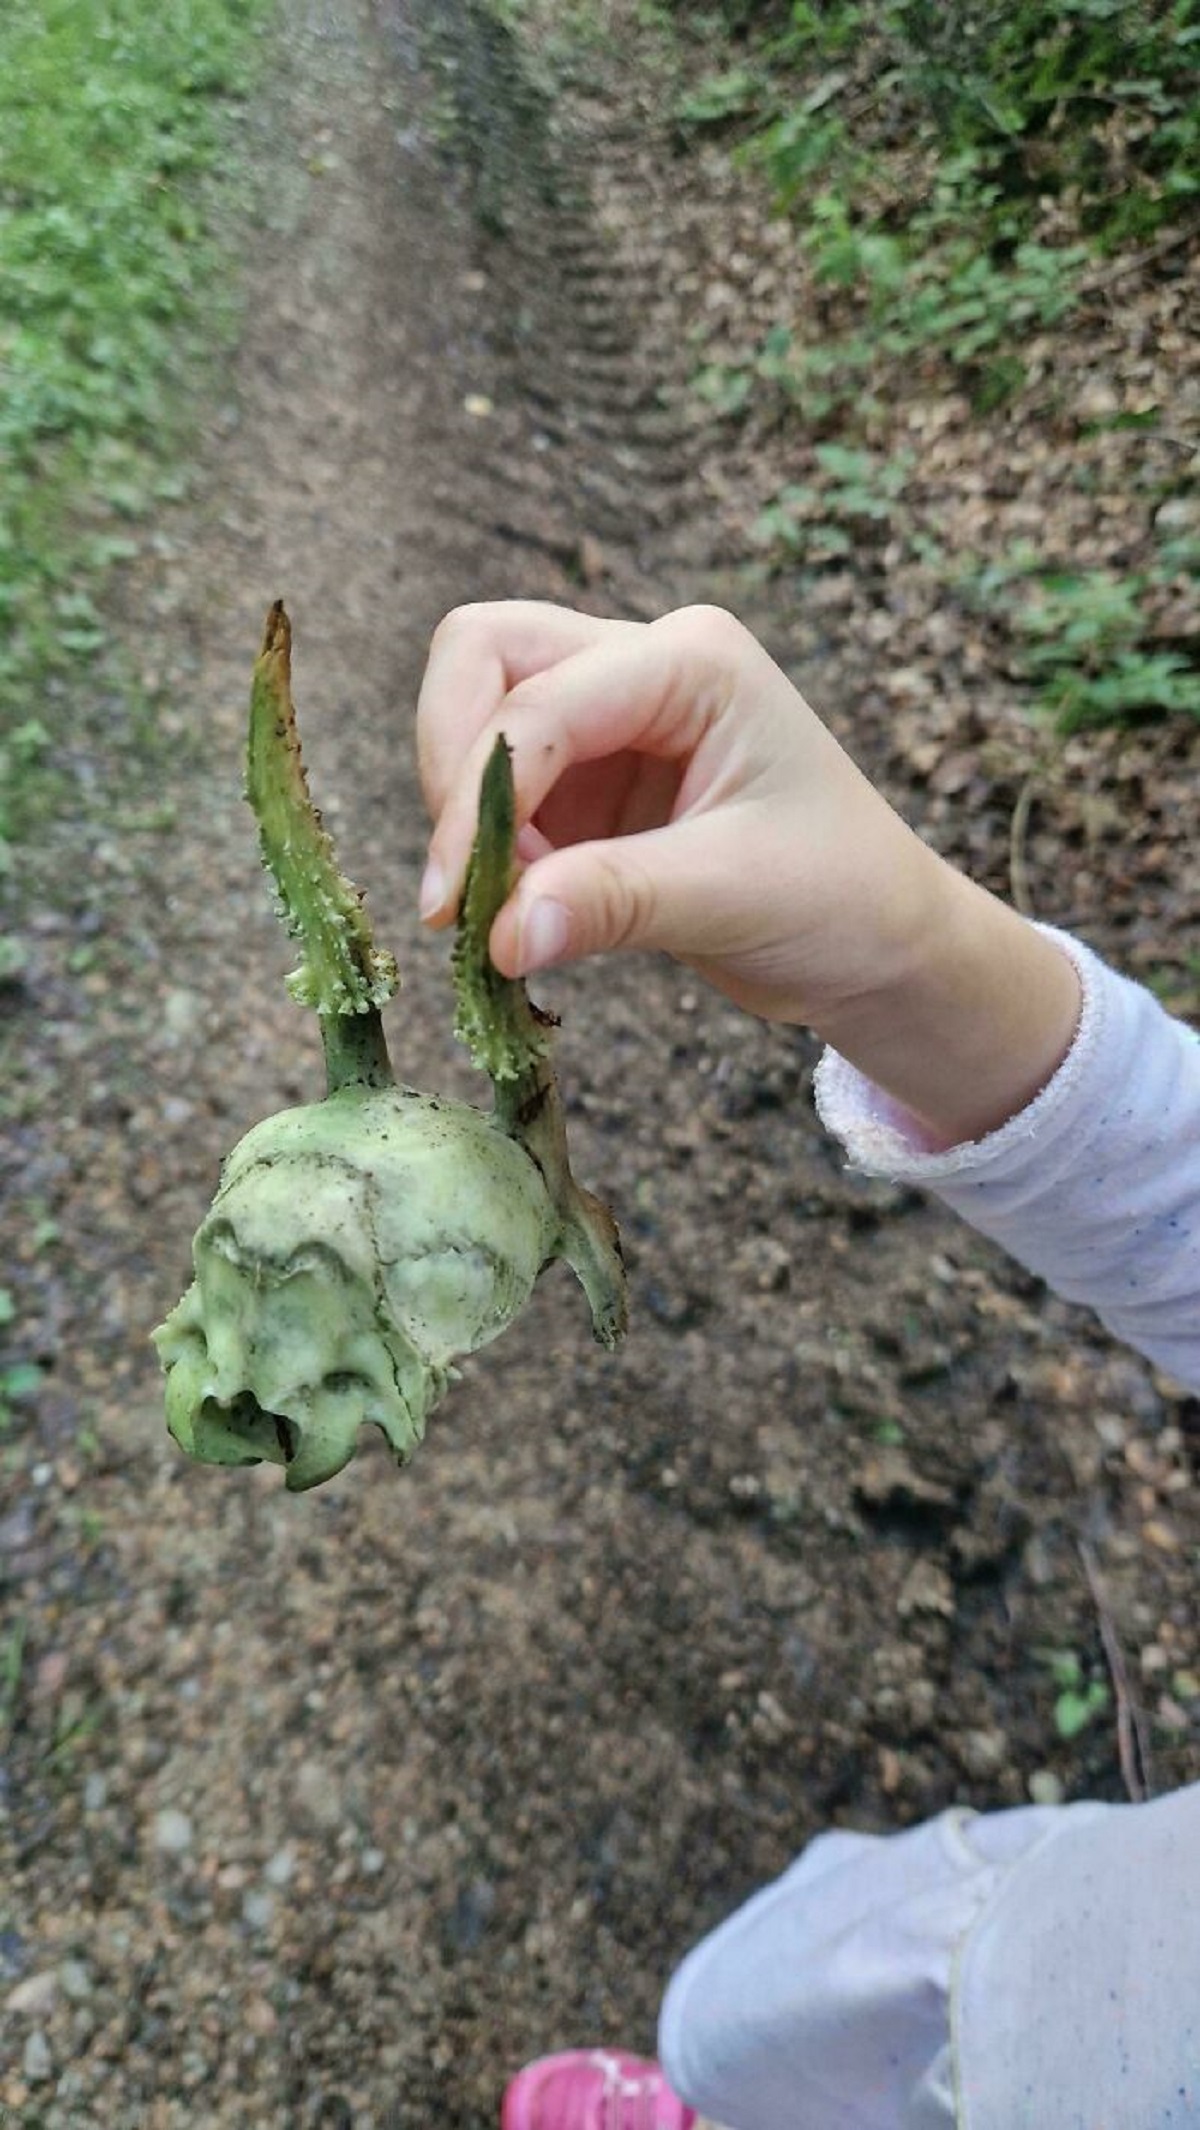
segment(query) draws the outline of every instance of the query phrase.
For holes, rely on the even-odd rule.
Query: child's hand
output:
[[[895,981],[920,949],[939,868],[928,852],[882,801],[751,635],[731,617],[714,609],[685,609],[647,626],[605,621],[546,606],[517,602],[463,608],[447,618],[434,639],[419,710],[420,759],[427,800],[437,822],[430,855],[444,882],[421,905],[435,923],[453,913],[473,829],[479,776],[499,730],[511,744],[526,871],[492,935],[493,958],[509,974],[616,947],[659,948],[691,963],[737,1002],[769,1018],[812,1023],[845,997]]]
[[[1073,1030],[1078,994],[1074,970],[1050,943],[939,860],[887,805],[752,636],[727,613],[688,607],[647,625],[605,621],[546,605],[518,602],[460,608],[435,634],[419,705],[419,750],[425,794],[435,822],[421,911],[435,925],[452,919],[469,849],[482,767],[501,730],[512,747],[524,870],[491,935],[494,960],[509,975],[620,946],[662,949],[685,961],[737,1003],[764,1017],[812,1026],[909,1107],[945,1143],[988,1130],[1031,1097],[1063,1055]]]

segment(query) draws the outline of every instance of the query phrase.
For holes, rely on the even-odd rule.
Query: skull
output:
[[[194,1239],[195,1281],[154,1336],[167,1376],[167,1424],[181,1447],[202,1461],[223,1464],[280,1463],[290,1490],[302,1490],[334,1475],[352,1457],[360,1425],[377,1424],[401,1462],[410,1455],[453,1374],[453,1359],[490,1341],[518,1313],[555,1244],[557,1220],[539,1170],[526,1151],[475,1108],[402,1089],[345,1088],[322,1103],[282,1112],[251,1130],[230,1155],[215,1202]]]

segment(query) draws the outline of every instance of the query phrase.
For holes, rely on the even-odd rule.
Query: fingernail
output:
[[[435,914],[441,907],[445,899],[445,878],[439,863],[431,860],[426,867],[420,885],[418,903],[420,917],[425,920]]]
[[[566,951],[569,935],[569,913],[563,905],[548,899],[537,899],[531,905],[522,922],[520,930],[519,965],[522,974],[544,967],[558,960]]]

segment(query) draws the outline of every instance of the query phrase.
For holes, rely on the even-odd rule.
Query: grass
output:
[[[221,275],[221,206],[234,166],[237,112],[252,90],[275,0],[8,0],[0,14],[0,681],[10,742],[0,752],[0,861],[48,764],[68,712],[70,679],[105,647],[105,629],[95,595],[107,568],[136,550],[136,525],[179,485],[170,465],[183,436],[196,366],[228,341],[235,315]]]

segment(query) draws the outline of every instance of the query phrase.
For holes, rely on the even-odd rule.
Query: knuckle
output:
[[[685,637],[690,646],[708,656],[721,660],[731,657],[743,648],[747,632],[741,622],[729,611],[715,604],[695,603],[676,610],[665,618],[675,632]]]
[[[598,859],[593,905],[601,942],[606,948],[617,949],[642,942],[648,933],[653,903],[650,881],[636,869],[625,864],[618,866],[602,853]]]
[[[449,644],[454,644],[483,633],[490,609],[487,602],[467,602],[450,609],[441,619],[434,631],[432,641],[433,648],[443,649]]]

